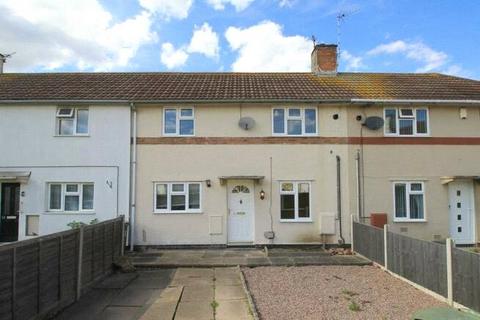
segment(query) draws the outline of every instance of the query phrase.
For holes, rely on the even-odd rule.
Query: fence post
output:
[[[449,305],[453,307],[453,274],[452,253],[453,241],[451,238],[447,238],[446,241],[446,246],[447,276],[447,300]]]
[[[355,215],[351,214],[351,222],[350,229],[351,245],[351,251],[354,252],[354,221],[355,223],[354,218],[354,216]]]
[[[388,245],[387,241],[388,237],[388,224],[385,224],[384,227],[384,266],[387,271],[388,269]]]
[[[122,230],[121,237],[121,249],[120,253],[122,257],[124,255],[125,243],[125,216],[122,215],[122,225],[121,232]]]
[[[82,267],[83,255],[84,235],[84,227],[80,225],[79,232],[79,244],[78,259],[77,272],[76,301],[80,300],[82,285]]]

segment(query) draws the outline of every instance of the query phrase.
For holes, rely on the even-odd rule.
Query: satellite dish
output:
[[[255,120],[253,118],[249,117],[242,117],[239,121],[238,123],[239,127],[245,130],[249,130],[253,128],[255,124]]]
[[[383,127],[384,123],[384,122],[383,118],[377,116],[373,116],[371,117],[367,117],[363,125],[369,129],[372,130],[377,130]]]

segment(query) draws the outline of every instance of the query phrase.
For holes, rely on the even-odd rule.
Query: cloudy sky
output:
[[[110,71],[308,71],[312,46],[311,35],[315,36],[318,42],[337,43],[337,15],[342,12],[348,14],[341,24],[340,43],[341,53],[340,70],[355,72],[439,72],[480,79],[480,22],[480,1],[474,0],[294,0],[0,0],[0,53],[17,52],[5,65],[6,72]]]

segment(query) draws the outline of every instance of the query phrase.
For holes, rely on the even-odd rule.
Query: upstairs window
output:
[[[94,210],[94,183],[50,183],[48,186],[48,211],[71,212],[90,212]]]
[[[317,108],[295,108],[273,108],[272,117],[273,135],[289,135],[293,136],[312,135],[316,135],[318,131],[317,116]]]
[[[171,183],[155,183],[154,212],[157,213],[190,213],[201,212],[201,207],[200,203],[201,195],[201,183],[195,183],[173,182]]]
[[[394,182],[394,211],[395,221],[401,222],[404,221],[424,221],[425,219],[424,183],[422,182]]]
[[[56,118],[57,134],[63,136],[88,135],[88,118],[89,110],[85,108],[79,108],[63,107],[57,109]]]
[[[384,121],[385,119],[384,131],[385,135],[394,136],[424,136],[429,134],[428,109],[424,108],[386,108],[384,111]]]
[[[194,135],[194,108],[164,108],[164,135],[190,136]]]

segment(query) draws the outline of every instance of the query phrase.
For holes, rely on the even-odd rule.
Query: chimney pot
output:
[[[337,73],[337,44],[318,44],[315,45],[311,55],[311,69],[312,73],[319,74],[333,74],[333,75]]]

